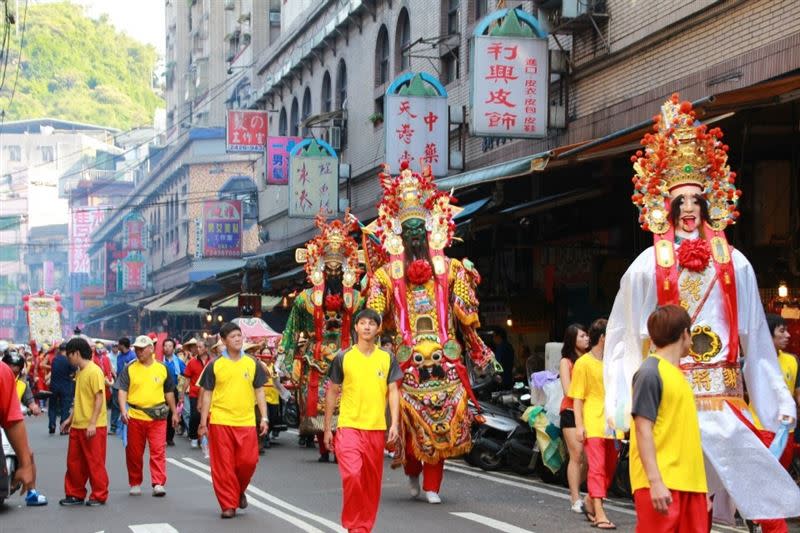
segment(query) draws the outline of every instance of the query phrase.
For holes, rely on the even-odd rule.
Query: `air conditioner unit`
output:
[[[328,135],[329,143],[332,148],[337,151],[341,149],[341,128],[336,126],[331,126],[328,130]]]
[[[281,13],[278,11],[270,11],[269,14],[269,21],[270,25],[276,26],[280,25],[281,19]]]
[[[345,128],[346,124],[346,119],[342,118],[335,118],[333,119],[332,120],[332,126],[335,127],[342,129]]]

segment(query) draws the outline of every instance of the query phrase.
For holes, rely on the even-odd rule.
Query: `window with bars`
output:
[[[410,69],[410,51],[405,49],[410,45],[411,40],[410,21],[408,12],[404,7],[401,11],[398,21],[396,37],[397,41],[396,50],[396,68],[398,73]]]
[[[381,26],[378,35],[376,46],[376,58],[375,81],[375,85],[378,86],[382,85],[388,82],[389,74],[389,41],[388,32],[385,26]]]
[[[332,111],[332,96],[331,79],[330,74],[326,71],[323,77],[321,92],[321,108],[322,112],[326,113]]]

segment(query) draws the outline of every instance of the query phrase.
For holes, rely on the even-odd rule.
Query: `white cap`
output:
[[[133,344],[133,348],[144,348],[149,346],[152,347],[153,343],[152,339],[146,335],[141,335],[136,338]]]

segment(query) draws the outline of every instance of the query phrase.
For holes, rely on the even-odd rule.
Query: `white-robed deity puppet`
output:
[[[632,157],[635,172],[633,202],[639,209],[642,228],[653,233],[654,245],[640,254],[624,275],[608,322],[604,363],[604,379],[606,390],[606,416],[618,427],[628,425],[632,378],[649,349],[646,320],[658,305],[680,304],[692,318],[690,355],[681,359],[680,365],[696,396],[710,496],[714,498],[714,519],[731,522],[735,506],[745,519],[773,519],[800,515],[800,489],[743,419],[751,420],[744,393],[766,429],[774,432],[783,424],[795,424],[796,408],[781,376],[753,270],[746,257],[727,243],[724,230],[740,216],[735,206],[742,193],[735,186],[735,175],[727,165],[727,149],[719,128],[709,129],[697,121],[690,102],[680,102],[675,94],[654,119],[654,129],[642,139],[643,148]]]

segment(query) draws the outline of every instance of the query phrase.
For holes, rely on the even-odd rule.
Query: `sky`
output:
[[[87,6],[90,17],[96,18],[104,13],[108,14],[111,22],[119,29],[140,41],[154,45],[160,56],[164,57],[165,47],[165,0],[71,0],[75,3]]]

